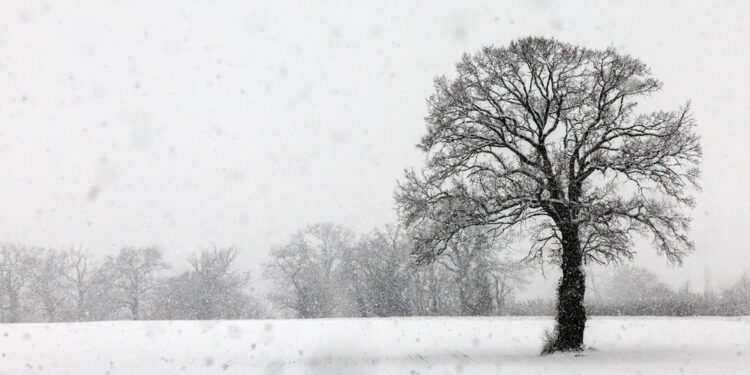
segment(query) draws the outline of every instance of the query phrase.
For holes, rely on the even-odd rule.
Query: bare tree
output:
[[[64,276],[70,286],[75,302],[75,319],[79,321],[87,320],[89,317],[89,312],[87,308],[87,295],[91,287],[91,266],[89,263],[88,253],[80,248],[72,248],[65,253],[65,269]]]
[[[321,299],[318,279],[307,247],[303,246],[299,241],[293,241],[285,245],[273,248],[270,252],[272,260],[264,265],[264,276],[274,282],[272,297],[275,301],[284,307],[294,310],[299,318],[310,318],[318,316],[314,307],[320,305],[317,301]]]
[[[153,291],[156,286],[155,274],[159,271],[169,268],[167,264],[163,262],[161,252],[156,248],[132,248],[122,248],[116,257],[107,257],[106,267],[112,274],[114,286],[120,294],[120,302],[129,309],[132,319],[137,321],[141,316],[141,307],[148,294]]]
[[[633,305],[647,303],[652,304],[662,302],[672,296],[673,292],[667,285],[660,281],[657,274],[644,268],[631,266],[622,266],[615,269],[611,276],[605,279],[603,287],[604,291],[600,303],[615,305]]]
[[[532,229],[531,258],[554,260],[563,271],[558,290],[556,337],[550,350],[577,350],[582,347],[586,317],[584,306],[585,280],[583,265],[588,261],[606,263],[632,257],[632,235],[650,235],[658,251],[676,263],[694,247],[687,234],[689,218],[682,209],[693,205],[692,191],[697,185],[701,150],[688,105],[674,111],[636,113],[637,100],[658,91],[661,86],[641,61],[613,50],[591,50],[550,39],[529,37],[512,42],[508,47],[487,47],[473,56],[466,54],[457,65],[457,76],[452,79],[442,77],[435,80],[436,93],[428,100],[427,133],[418,145],[429,157],[423,172],[409,171],[395,193],[402,220],[417,233],[415,251],[422,262],[430,261],[445,250],[453,237],[470,227],[480,227],[495,237],[522,227]]]
[[[520,274],[525,267],[520,263],[507,260],[501,261],[498,255],[500,251],[498,244],[483,232],[475,228],[471,228],[455,236],[449,243],[442,257],[438,260],[453,276],[457,294],[459,311],[459,315],[487,315],[494,309],[499,312],[505,301],[511,295],[512,285],[520,281]]]
[[[265,277],[275,281],[274,298],[284,306],[297,312],[300,318],[329,317],[334,313],[336,285],[334,275],[340,265],[343,253],[351,248],[353,240],[353,234],[348,230],[342,227],[328,223],[309,225],[306,229],[295,234],[289,243],[271,250],[272,261],[264,265],[264,273]]]
[[[492,299],[490,290],[491,284],[488,276],[489,268],[486,264],[490,255],[489,239],[481,233],[468,231],[456,236],[448,244],[444,256],[438,260],[453,276],[457,291],[459,315],[485,315],[491,307]]]
[[[119,314],[123,306],[124,293],[120,288],[120,275],[115,272],[114,267],[113,258],[108,256],[103,263],[91,269],[85,300],[86,318],[88,320],[120,319],[127,317]],[[132,313],[128,314],[132,317]]]
[[[20,318],[21,300],[21,295],[22,289],[29,281],[31,277],[31,271],[33,263],[33,258],[30,253],[30,250],[22,246],[14,244],[0,244],[0,286],[3,298],[1,307],[4,313],[7,312],[7,316],[2,320],[10,322],[18,322]]]
[[[200,255],[192,257],[190,261],[193,268],[192,273],[195,285],[197,306],[195,307],[197,319],[216,319],[230,315],[234,318],[241,314],[241,311],[234,311],[234,314],[226,314],[229,310],[240,310],[243,297],[243,291],[250,279],[249,273],[234,270],[232,266],[238,254],[237,248],[215,248],[211,251],[204,251]]]
[[[734,284],[727,288],[722,293],[722,300],[727,311],[726,313],[738,315],[746,315],[750,314],[750,273],[745,272]]]
[[[377,230],[363,237],[353,246],[351,251],[345,253],[342,258],[342,271],[340,275],[342,285],[346,286],[360,316],[404,316],[410,313],[410,305],[406,291],[412,281],[411,275],[415,270],[411,269],[409,244],[402,228],[388,226],[383,230]]]
[[[457,310],[453,309],[452,303],[455,299],[455,291],[453,287],[455,280],[442,264],[435,262],[427,264],[419,264],[409,268],[412,272],[410,283],[405,286],[407,297],[410,303],[410,315],[424,315],[431,316],[456,314]]]
[[[704,266],[704,270],[703,274],[704,278],[704,299],[709,300],[713,299],[714,295],[711,283],[712,279],[712,277],[710,269],[707,263]]]
[[[514,291],[518,289],[518,285],[527,282],[522,276],[526,269],[522,264],[510,264],[502,272],[492,274],[491,278],[494,286],[493,290],[494,296],[493,300],[495,312],[498,314],[507,314],[506,307],[513,297]]]
[[[62,307],[66,299],[65,272],[65,253],[51,249],[39,250],[38,256],[34,257],[30,269],[30,281],[28,284],[29,289],[35,299],[41,304],[48,321],[52,322],[56,320],[59,308]]]
[[[161,318],[170,319],[196,319],[200,320],[215,319],[233,319],[254,317],[257,308],[245,290],[250,280],[250,273],[235,270],[233,264],[239,253],[235,247],[221,248],[216,247],[209,251],[204,251],[190,258],[191,270],[165,280],[159,289],[157,298],[156,315]]]

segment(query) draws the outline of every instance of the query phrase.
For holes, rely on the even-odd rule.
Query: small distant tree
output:
[[[271,250],[271,262],[264,264],[264,276],[274,282],[273,298],[283,306],[296,312],[299,318],[329,317],[333,315],[336,305],[336,292],[338,288],[335,275],[338,271],[343,254],[351,249],[353,242],[353,234],[343,227],[327,223],[322,223],[309,226],[294,235],[289,243]]]
[[[30,268],[30,278],[28,287],[34,299],[41,305],[46,317],[47,321],[52,322],[56,320],[59,309],[63,306],[67,298],[65,280],[65,253],[57,251],[53,249],[39,250],[37,256],[33,258],[32,265]]]
[[[256,307],[250,306],[253,302],[245,290],[250,280],[249,273],[236,270],[233,265],[238,254],[237,248],[232,247],[227,248],[215,248],[209,251],[204,251],[190,258],[191,270],[170,278],[163,283],[158,301],[159,316],[168,319],[196,319],[200,320],[217,319],[229,319],[248,318],[255,313]]]
[[[86,320],[98,320],[121,319],[133,316],[130,311],[123,315],[122,310],[125,305],[123,301],[124,297],[124,293],[118,285],[120,275],[114,272],[112,258],[108,257],[99,265],[92,268],[90,272],[90,279],[87,290],[85,301]]]
[[[750,315],[750,273],[744,273],[733,285],[722,291],[722,296],[723,308],[727,311],[722,311],[721,314],[732,315]]]
[[[631,257],[633,235],[650,235],[657,250],[676,263],[694,247],[687,233],[690,219],[683,209],[693,206],[692,192],[697,188],[701,151],[689,105],[674,111],[637,113],[638,100],[656,92],[662,87],[642,61],[612,49],[594,50],[545,38],[529,37],[514,41],[508,47],[487,47],[474,55],[465,55],[457,65],[455,78],[436,78],[435,93],[428,101],[427,131],[418,146],[429,158],[422,172],[409,171],[395,193],[401,219],[415,234],[415,252],[420,262],[429,262],[445,251],[454,237],[470,228],[479,227],[490,236],[499,236],[516,231],[531,240],[530,258],[547,259],[559,265],[562,275],[559,283],[555,339],[549,346],[550,351],[582,349],[586,316],[583,303],[585,291],[584,262],[608,263]]]
[[[414,267],[409,268],[412,270],[411,281],[405,288],[410,304],[411,315],[441,316],[442,315],[454,315],[458,313],[458,309],[455,303],[456,299],[455,277],[441,264],[437,262],[433,262],[428,264],[418,264]]]
[[[626,266],[622,266],[617,268],[613,274],[605,280],[602,293],[601,302],[608,304],[619,305],[632,305],[648,303],[652,304],[667,300],[673,296],[674,292],[666,284],[659,280],[657,275],[653,272],[640,267]]]
[[[498,274],[494,272],[491,276],[494,287],[493,291],[494,295],[494,306],[496,314],[507,314],[506,308],[513,299],[514,293],[519,287],[519,285],[526,283],[524,276],[526,269],[519,264],[517,265],[513,265]]]
[[[679,287],[678,292],[679,294],[684,295],[690,295],[691,293],[690,281],[688,280],[687,280]]]
[[[204,251],[200,255],[192,257],[190,261],[193,268],[192,272],[197,294],[196,319],[216,319],[220,317],[240,317],[248,300],[244,290],[250,280],[249,272],[236,271],[232,266],[238,254],[237,248],[215,248],[211,251]]]
[[[714,295],[711,283],[712,282],[712,278],[710,269],[707,264],[704,267],[704,274],[703,272],[704,280],[704,285],[703,296],[706,301],[709,301],[713,299]]]
[[[355,309],[360,316],[404,316],[410,314],[410,304],[408,298],[407,290],[412,280],[413,269],[410,260],[410,248],[406,237],[402,228],[388,226],[383,230],[376,230],[369,234],[364,236],[353,246],[351,250],[343,255],[340,277],[340,281],[349,293],[349,298],[354,301]]]
[[[457,290],[459,315],[489,315],[494,308],[498,312],[511,292],[511,284],[520,281],[520,274],[525,267],[517,262],[503,261],[498,257],[499,250],[491,237],[476,228],[464,232],[456,236],[448,243],[447,247],[439,261],[453,276]]]
[[[72,248],[64,254],[64,271],[63,276],[67,281],[68,288],[71,292],[75,305],[75,309],[74,316],[77,321],[82,321],[90,319],[90,313],[88,307],[88,295],[91,288],[92,266],[89,261],[89,257],[87,252],[80,248]]]
[[[24,287],[30,282],[31,278],[34,261],[32,250],[20,245],[4,243],[0,245],[0,288],[1,306],[4,317],[3,321],[12,322],[19,322],[22,305],[22,292]]]
[[[144,301],[157,286],[156,273],[170,267],[162,259],[161,252],[156,248],[151,247],[145,248],[135,248],[128,247],[121,249],[117,257],[107,257],[105,269],[110,272],[112,283],[120,303],[128,309],[133,320],[141,319],[141,309]]]

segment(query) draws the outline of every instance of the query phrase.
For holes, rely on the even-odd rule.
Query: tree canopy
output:
[[[650,235],[656,248],[672,261],[678,261],[694,247],[687,234],[689,218],[681,208],[693,206],[691,192],[697,188],[701,150],[689,103],[674,111],[638,112],[638,101],[660,90],[662,85],[639,60],[610,48],[599,51],[538,37],[515,40],[507,47],[487,47],[473,55],[465,54],[457,65],[455,78],[440,77],[435,80],[435,93],[428,100],[427,131],[417,146],[427,154],[427,165],[420,171],[408,170],[396,193],[400,215],[409,226],[417,228],[417,253],[421,261],[428,261],[444,250],[452,238],[467,227],[482,226],[492,233],[502,234],[522,224],[533,232],[531,257],[542,257],[546,252],[555,259],[561,254],[562,232],[573,226],[578,229],[584,260],[606,262],[632,256],[633,234]]]

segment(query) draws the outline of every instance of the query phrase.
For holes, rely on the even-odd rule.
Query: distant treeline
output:
[[[592,283],[590,278],[588,287],[589,293],[585,302],[587,313],[591,315],[607,315],[688,316],[704,315],[723,316],[743,316],[750,315],[750,279],[745,274],[729,287],[715,291],[706,286],[702,291],[693,291],[687,282],[676,290],[659,281],[656,274],[642,268],[632,267],[621,267],[600,286]],[[555,313],[555,301],[547,299],[532,299],[512,303],[508,313],[512,315],[551,315]]]
[[[265,266],[265,276],[275,281],[270,296],[276,311],[291,317],[304,317],[434,315],[555,315],[555,301],[551,299],[517,299],[517,291],[525,285],[524,277],[533,270],[531,265],[513,262],[503,257],[505,244],[492,242],[480,232],[468,232],[452,240],[436,262],[419,266],[412,263],[410,234],[396,227],[387,227],[362,236],[356,242],[351,232],[340,226],[322,224],[309,227],[297,233],[289,243],[271,251],[273,261]],[[592,315],[750,315],[750,279],[744,276],[726,289],[714,291],[708,287],[700,292],[692,291],[687,283],[675,290],[659,280],[656,274],[643,268],[620,266],[608,269],[608,277],[587,279],[587,312]]]
[[[297,232],[288,243],[271,250],[272,261],[264,266],[264,276],[274,281],[269,295],[271,301],[282,316],[309,318],[338,316],[369,317],[373,316],[496,315],[505,311],[515,289],[521,284],[527,266],[502,259],[503,252],[496,250],[501,246],[479,232],[469,232],[452,240],[437,262],[419,265],[414,262],[409,233],[398,227],[386,227],[358,237],[344,227],[328,224],[316,224]]]
[[[260,304],[252,298],[248,288],[249,275],[232,267],[238,251],[233,248],[218,248],[190,257],[191,270],[175,275],[165,275],[165,271],[171,267],[162,260],[162,253],[157,248],[123,248],[115,255],[107,257],[96,265],[88,253],[80,249],[62,250],[33,248],[12,244],[1,244],[0,249],[0,317],[3,322],[78,321],[129,319],[235,319],[259,318],[263,316],[258,309]]]
[[[56,250],[36,248],[15,244],[0,244],[0,321],[5,322],[79,321],[126,319],[245,319],[291,317],[301,318],[403,316],[554,315],[556,303],[550,299],[516,299],[517,291],[525,285],[524,276],[530,271],[530,265],[511,261],[504,257],[503,244],[493,242],[479,232],[470,232],[454,239],[434,263],[417,265],[411,255],[410,234],[398,227],[388,227],[358,236],[344,227],[330,224],[315,224],[297,232],[288,243],[270,250],[271,260],[263,265],[263,278],[270,282],[270,290],[262,293],[255,289],[249,273],[236,269],[237,248],[209,249],[189,258],[190,269],[181,273],[168,272],[170,268],[157,248],[126,248],[97,262],[83,249]],[[692,291],[687,284],[675,291],[660,281],[655,274],[641,268],[619,267],[609,277],[599,280],[589,279],[586,304],[589,315],[750,315],[750,279],[743,277],[729,287],[721,290]]]

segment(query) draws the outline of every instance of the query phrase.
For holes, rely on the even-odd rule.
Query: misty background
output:
[[[697,250],[679,268],[656,256],[648,241],[639,242],[635,264],[654,271],[675,286],[687,280],[700,288],[707,268],[716,286],[730,283],[750,268],[747,239],[750,173],[747,169],[750,107],[745,98],[750,79],[750,50],[737,42],[750,33],[749,5],[743,2],[568,2],[563,8],[550,1],[508,2],[378,2],[373,4],[226,1],[154,2],[83,1],[79,2],[0,1],[0,216],[0,240],[49,247],[81,246],[96,256],[112,254],[124,246],[158,246],[174,268],[188,267],[187,256],[215,246],[237,246],[239,266],[260,280],[260,268],[272,246],[287,242],[291,234],[311,222],[340,222],[360,234],[396,221],[392,192],[405,167],[420,165],[424,156],[414,147],[424,130],[425,100],[432,92],[432,78],[451,74],[461,55],[490,44],[501,45],[524,35],[542,35],[593,48],[613,46],[644,61],[664,84],[663,90],[642,105],[642,110],[675,107],[690,99],[704,150],[701,193],[697,197],[692,234]],[[552,296],[557,276],[548,270],[545,280],[538,272],[524,293]]]

